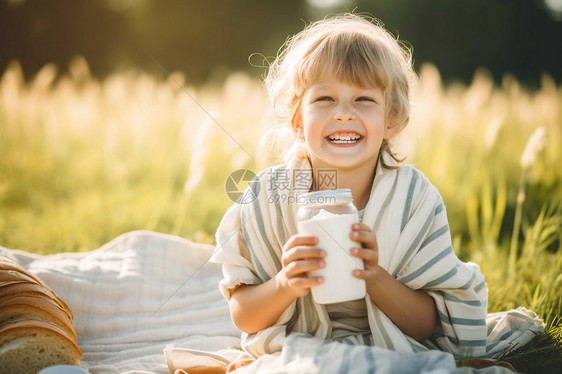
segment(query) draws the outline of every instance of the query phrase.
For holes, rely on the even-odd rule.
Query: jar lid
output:
[[[351,189],[333,189],[331,190],[325,190],[315,191],[303,194],[298,197],[298,205],[311,204],[335,204],[339,200],[352,200],[352,196]]]

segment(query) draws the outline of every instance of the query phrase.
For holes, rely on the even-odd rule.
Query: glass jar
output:
[[[350,239],[351,225],[359,221],[358,212],[354,204],[350,189],[338,189],[317,191],[304,194],[298,197],[298,206],[297,221],[300,234],[317,236],[318,240],[317,247],[326,251],[325,261],[327,265],[322,269],[309,272],[309,276],[321,276],[325,279],[323,283],[311,289],[313,300],[321,304],[335,303],[360,299],[365,297],[366,293],[365,280],[355,278],[352,274],[353,270],[364,268],[363,260],[353,256],[350,252],[352,248],[361,246],[361,244]]]
[[[324,190],[311,192],[298,196],[298,210],[297,221],[299,222],[308,220],[317,215],[322,210],[335,214],[356,214],[358,222],[358,213],[357,209],[353,203],[353,197],[350,189],[335,189],[333,190]]]

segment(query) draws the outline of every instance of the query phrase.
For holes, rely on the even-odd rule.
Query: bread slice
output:
[[[65,312],[72,321],[73,316],[68,306],[49,288],[37,284],[20,282],[21,283],[7,283],[3,285],[0,284],[0,297],[3,301],[16,296],[32,296],[48,298]]]
[[[11,283],[15,281],[27,282],[37,284],[45,287],[48,291],[65,309],[70,310],[64,301],[57,296],[50,288],[47,284],[46,284],[40,279],[34,276],[27,270],[22,266],[15,262],[3,257],[0,257],[0,289],[2,285]]]
[[[6,325],[0,329],[0,374],[10,374],[14,373],[25,374],[35,374],[45,367],[64,364],[79,366],[79,362],[83,355],[71,337],[70,338],[66,332],[50,322],[32,320],[30,321],[22,321]]]
[[[17,270],[12,270],[0,267],[0,284],[6,281],[17,280],[24,280],[28,282],[39,284],[46,286],[44,283],[37,278],[32,276],[31,274],[22,272]]]
[[[15,262],[4,257],[0,257],[0,273],[4,273],[4,271],[13,271],[24,274],[29,277],[33,279],[38,283],[43,285],[46,286],[46,284],[38,278],[29,273],[29,271],[25,268],[19,264]]]
[[[53,323],[63,330],[76,342],[77,338],[73,325],[72,319],[59,307],[48,300],[38,297],[18,296],[5,300],[0,298],[0,327],[12,323],[25,320],[39,320]]]

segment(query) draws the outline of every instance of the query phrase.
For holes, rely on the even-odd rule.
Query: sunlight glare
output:
[[[562,21],[562,0],[544,0],[544,3],[548,11],[553,18],[558,21]]]
[[[562,12],[562,0],[544,0],[544,1],[548,8],[554,11],[558,12]]]
[[[344,5],[346,1],[344,0],[307,0],[308,3],[312,6],[323,9],[332,8],[338,6]]]

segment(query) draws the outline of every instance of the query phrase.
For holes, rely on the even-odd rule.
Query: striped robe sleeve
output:
[[[422,344],[429,348],[444,350],[454,354],[458,358],[484,356],[486,347],[486,334],[487,290],[483,275],[477,264],[460,262],[453,249],[445,206],[437,190],[419,173],[417,183],[413,189],[410,207],[407,199],[401,230],[408,230],[408,222],[417,214],[416,222],[425,222],[418,229],[417,235],[411,235],[416,238],[399,266],[396,276],[399,281],[413,289],[421,289],[428,293],[435,301],[438,319],[438,327],[434,335]],[[423,198],[416,198],[420,193]]]
[[[251,189],[256,198],[249,201],[236,202],[228,210],[224,216],[217,230],[216,237],[217,247],[210,261],[222,264],[223,278],[219,285],[221,292],[229,301],[232,292],[241,284],[261,284],[272,278],[282,267],[280,257],[281,247],[284,243],[283,232],[283,228],[273,224],[277,218],[277,207],[271,203],[267,193],[268,180],[272,169],[266,169],[258,174],[245,192]]]
[[[233,291],[240,285],[245,284],[257,284],[262,283],[258,275],[258,270],[255,270],[252,257],[243,234],[243,229],[241,224],[242,218],[242,207],[237,204],[233,204],[228,210],[222,220],[217,231],[216,236],[217,246],[213,255],[211,261],[217,263],[222,263],[223,278],[219,284],[219,288],[224,297],[229,301]]]

